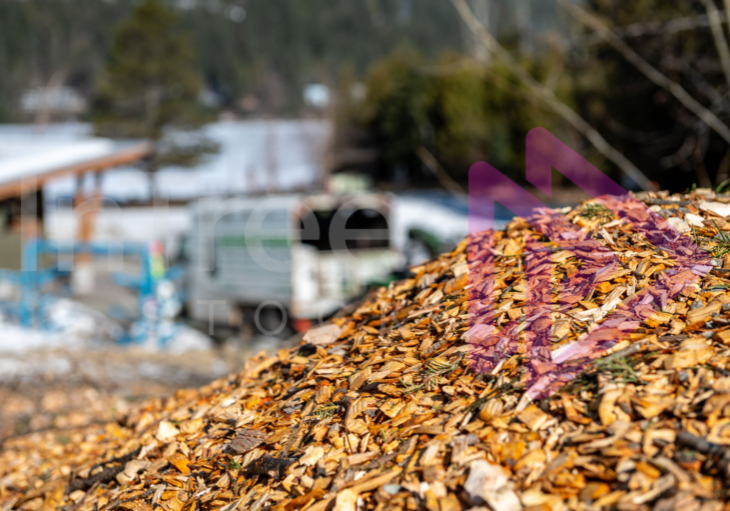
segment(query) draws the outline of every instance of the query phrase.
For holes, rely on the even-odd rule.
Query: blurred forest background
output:
[[[463,189],[470,164],[484,159],[519,181],[524,173],[524,137],[533,126],[546,127],[629,188],[639,186],[620,172],[621,165],[591,144],[591,138],[543,98],[546,93],[574,112],[609,145],[660,187],[680,191],[693,186],[722,187],[730,172],[730,128],[725,131],[730,111],[730,53],[727,49],[728,16],[724,6],[711,0],[590,0],[586,1],[468,0],[472,15],[538,83],[527,87],[507,61],[487,49],[450,0],[0,0],[0,122],[44,122],[63,120],[57,113],[27,107],[34,97],[52,90],[69,91],[81,104],[73,118],[94,121],[98,133],[110,134],[104,127],[132,122],[119,136],[138,135],[159,140],[167,126],[195,127],[217,116],[281,118],[315,116],[332,118],[336,126],[330,165],[333,171],[365,171],[382,187],[400,189],[437,184]],[[129,51],[136,34],[162,53]],[[308,100],[305,91],[329,91],[321,101]],[[661,78],[636,64],[626,47]],[[113,73],[126,73],[133,78],[121,85]],[[604,34],[590,20],[597,20],[611,35]],[[154,64],[142,65],[146,53]]]

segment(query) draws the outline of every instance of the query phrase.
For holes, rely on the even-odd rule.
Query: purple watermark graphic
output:
[[[526,180],[548,196],[552,196],[551,177],[554,168],[644,236],[652,244],[673,259],[674,265],[659,275],[653,285],[638,291],[625,287],[611,293],[611,299],[597,310],[594,320],[602,322],[554,355],[551,340],[554,314],[567,313],[588,296],[598,284],[609,280],[624,267],[615,253],[557,213],[489,164],[482,162],[472,165],[469,175],[469,321],[470,365],[476,372],[487,373],[498,370],[504,362],[518,351],[520,339],[524,339],[527,393],[533,399],[546,398],[583,371],[594,360],[616,345],[657,312],[666,309],[668,299],[691,293],[699,278],[711,270],[709,254],[683,235],[581,156],[545,129],[533,128],[526,137]],[[495,206],[496,201],[523,218],[537,231],[549,239],[548,244],[529,237],[525,244],[525,278],[526,284],[524,318],[515,319],[498,328],[494,321],[503,311],[495,308],[496,281],[495,260],[500,256],[495,247]],[[553,253],[568,251],[580,261],[579,270],[554,288],[551,282]]]

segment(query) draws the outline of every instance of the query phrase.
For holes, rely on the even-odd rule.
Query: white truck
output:
[[[188,266],[187,312],[194,321],[207,323],[209,328],[224,326],[236,328],[255,327],[260,333],[278,335],[307,328],[311,323],[320,321],[363,294],[369,284],[383,281],[404,263],[400,252],[392,248],[390,225],[391,196],[384,194],[335,195],[333,194],[202,199],[193,206],[193,227],[187,242]]]

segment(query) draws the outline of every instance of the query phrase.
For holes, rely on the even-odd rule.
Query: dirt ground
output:
[[[241,370],[247,357],[259,351],[264,345],[270,353],[278,347],[274,344],[263,345],[259,343],[245,348],[231,346],[217,350],[182,354],[154,353],[137,348],[111,348],[78,351],[60,350],[41,350],[7,354],[0,353],[0,443],[11,437],[35,431],[53,429],[61,436],[64,430],[116,419],[136,403],[146,399],[172,395],[177,389],[202,386],[216,379]]]

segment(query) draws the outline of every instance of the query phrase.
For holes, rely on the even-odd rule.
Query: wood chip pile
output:
[[[688,292],[676,297],[588,369],[548,398],[532,402],[525,394],[523,347],[489,374],[477,374],[469,366],[467,240],[452,252],[412,270],[415,276],[375,292],[352,313],[308,333],[298,348],[252,358],[244,371],[197,390],[179,391],[171,398],[146,402],[117,422],[69,431],[48,431],[6,441],[0,452],[0,510],[20,509],[196,511],[200,509],[314,511],[396,510],[642,509],[712,511],[730,508],[730,294],[730,222],[730,198],[700,190],[688,195],[647,194],[639,198],[711,254],[713,269]],[[673,263],[667,252],[656,249],[610,210],[590,202],[563,213],[569,222],[593,233],[593,238],[617,255],[623,267],[565,314],[555,314],[551,340],[556,348],[599,325],[619,302],[656,281]],[[522,315],[526,298],[522,258],[526,237],[537,234],[525,221],[516,218],[496,238],[496,322],[500,326]],[[576,272],[580,264],[568,256],[556,263],[556,275]]]

